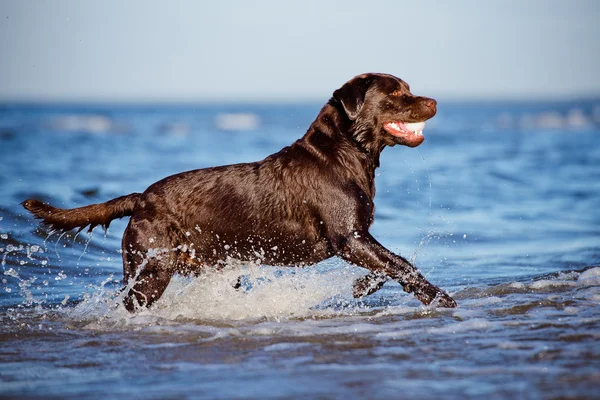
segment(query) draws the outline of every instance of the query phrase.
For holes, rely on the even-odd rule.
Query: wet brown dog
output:
[[[384,248],[368,232],[374,216],[374,176],[383,148],[397,144],[414,147],[423,142],[422,129],[425,121],[436,114],[436,100],[412,95],[407,84],[394,76],[383,74],[363,74],[352,79],[336,91],[301,139],[259,162],[224,166],[190,171],[168,177],[152,185],[143,193],[135,193],[102,203],[69,210],[59,209],[32,199],[23,202],[23,206],[54,229],[67,230],[101,225],[106,228],[113,219],[132,216],[123,236],[124,283],[129,287],[124,303],[131,312],[139,305],[149,306],[161,297],[174,273],[196,273],[203,268],[220,265],[231,259],[273,265],[309,265],[334,256],[370,270],[369,274],[355,282],[352,292],[356,298],[377,291],[389,277],[426,305],[435,300],[440,307],[456,307],[455,300],[430,283],[405,259]]]

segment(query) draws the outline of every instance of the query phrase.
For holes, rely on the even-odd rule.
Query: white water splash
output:
[[[274,320],[327,316],[343,313],[355,313],[360,307],[359,302],[352,298],[352,285],[354,280],[365,274],[365,270],[345,265],[334,267],[286,268],[282,269],[255,265],[240,267],[232,266],[219,270],[209,270],[194,278],[174,276],[164,294],[150,309],[140,309],[134,315],[127,312],[121,304],[124,292],[119,290],[113,291],[104,289],[105,281],[97,291],[89,295],[79,304],[69,311],[71,317],[83,320],[95,319],[89,328],[98,328],[117,325],[142,325],[163,324],[176,321],[188,320],[218,322]],[[238,289],[233,288],[241,275],[242,286]]]
[[[169,286],[161,299],[154,308],[155,313],[167,319],[182,318],[219,320],[270,319],[304,317],[320,314],[315,308],[325,301],[337,296],[347,300],[352,299],[351,288],[354,280],[363,274],[356,268],[340,268],[322,272],[314,268],[282,270],[268,267],[250,266],[241,271],[233,268],[218,272],[211,271],[193,280],[175,279]],[[244,275],[243,281],[247,281],[248,285],[239,289],[234,289],[233,285],[240,275]]]

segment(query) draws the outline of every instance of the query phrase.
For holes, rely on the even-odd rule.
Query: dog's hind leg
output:
[[[127,285],[128,290],[123,301],[126,309],[132,313],[137,307],[148,307],[160,298],[167,287],[173,275],[173,270],[163,267],[162,260],[149,256],[143,262],[139,272]]]
[[[176,269],[176,261],[178,253],[165,241],[166,235],[149,235],[146,224],[138,224],[132,220],[126,230],[123,239],[124,284],[126,293],[123,301],[126,309],[131,312],[140,307],[148,307],[161,297],[168,285]]]

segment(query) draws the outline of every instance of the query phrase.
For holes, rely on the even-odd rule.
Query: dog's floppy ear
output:
[[[353,121],[356,119],[364,102],[365,96],[373,78],[368,74],[364,74],[356,77],[349,81],[333,93],[334,98],[341,103],[349,119]]]

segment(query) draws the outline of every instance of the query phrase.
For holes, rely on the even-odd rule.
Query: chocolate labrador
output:
[[[23,206],[53,229],[64,231],[89,226],[90,231],[99,224],[106,229],[113,219],[131,216],[122,241],[124,280],[127,291],[123,305],[131,312],[139,306],[149,306],[159,299],[175,273],[195,273],[204,268],[222,265],[231,259],[277,266],[305,266],[336,256],[371,272],[354,283],[353,294],[356,298],[374,293],[390,278],[401,284],[405,292],[411,293],[424,304],[434,303],[443,307],[456,307],[455,301],[441,289],[427,281],[411,263],[383,247],[368,231],[374,217],[375,173],[382,150],[387,146],[402,145],[414,148],[423,142],[422,130],[426,121],[436,115],[436,100],[411,94],[408,84],[392,75],[370,73],[357,76],[335,91],[302,138],[261,161],[195,170],[170,176],[153,184],[144,193],[134,193],[102,203],[68,210],[57,208],[33,199],[23,201]]]

